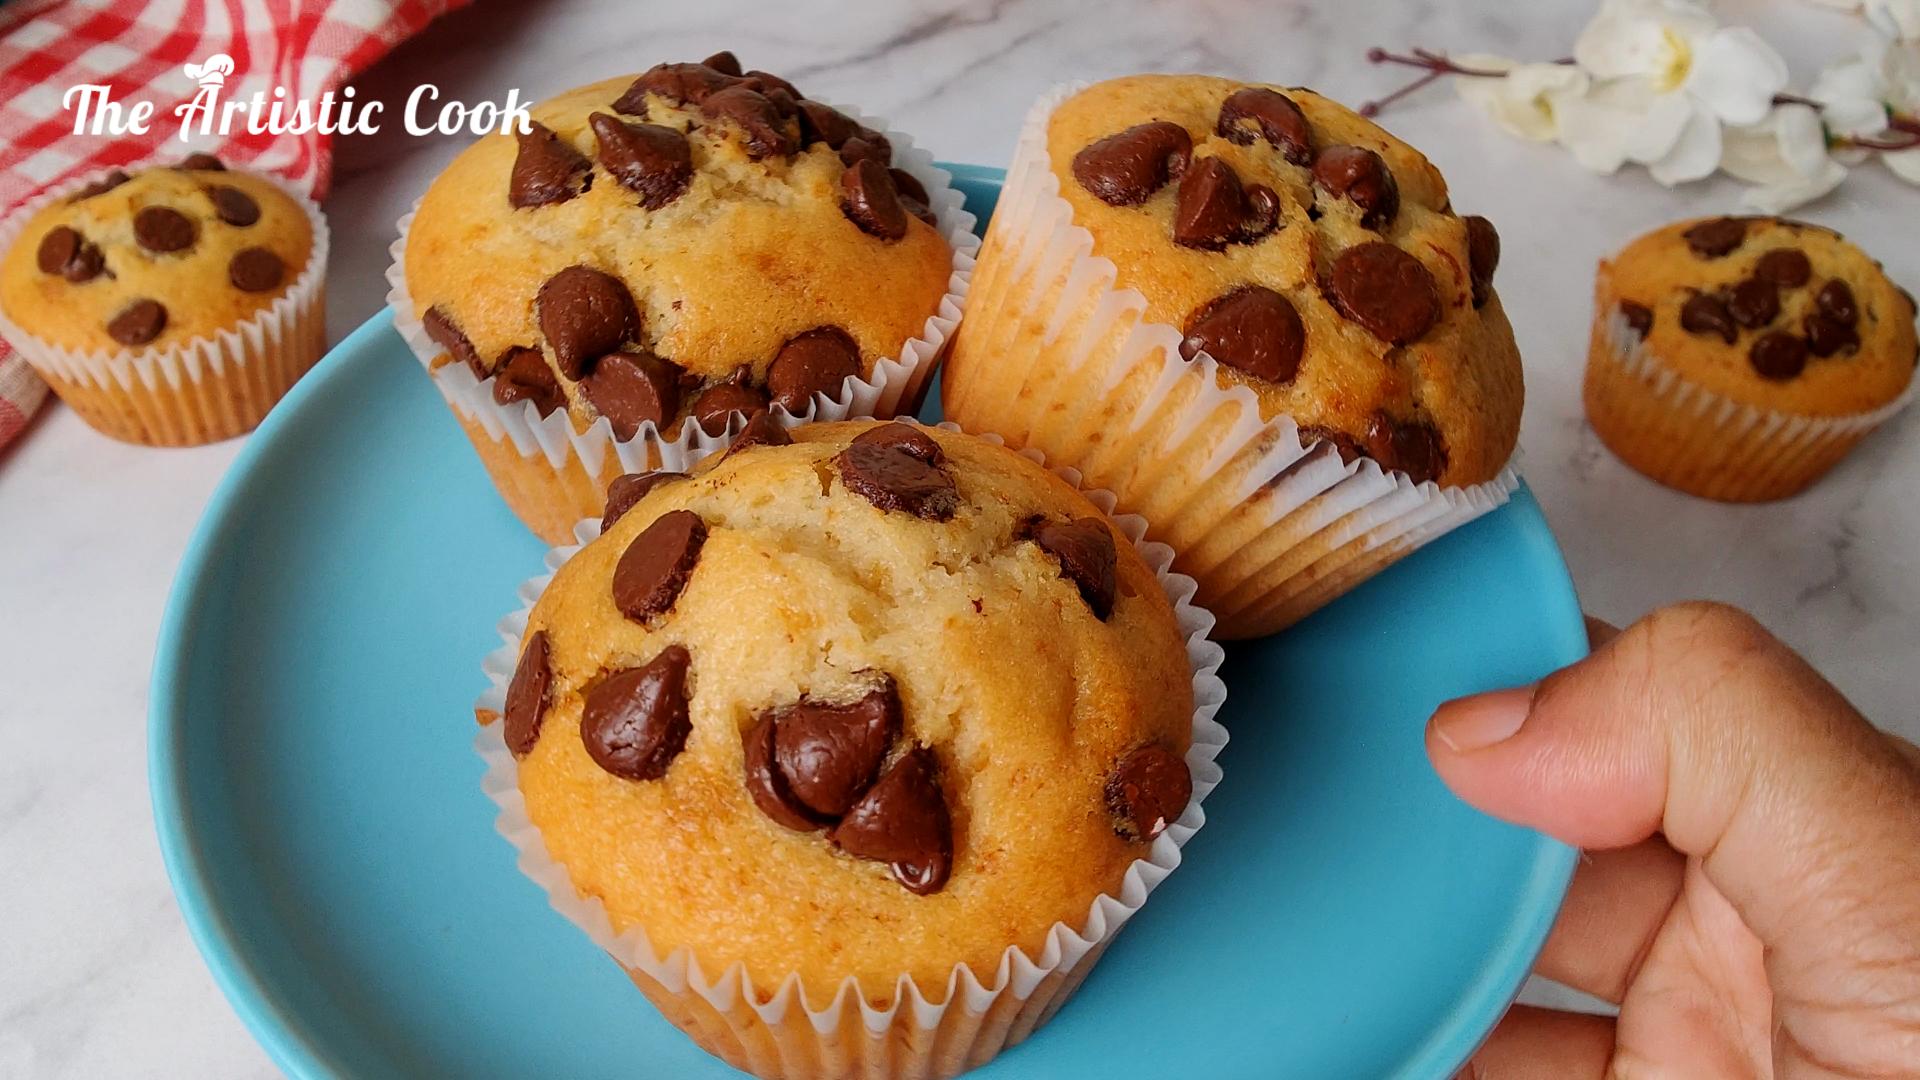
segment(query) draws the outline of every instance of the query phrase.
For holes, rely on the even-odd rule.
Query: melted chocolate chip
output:
[[[1472,301],[1474,308],[1482,307],[1492,295],[1492,282],[1501,254],[1501,243],[1497,231],[1488,218],[1470,214],[1463,219],[1467,229]]]
[[[1104,795],[1117,834],[1129,840],[1151,841],[1182,815],[1192,796],[1192,779],[1187,765],[1180,756],[1160,746],[1148,745],[1136,749],[1120,761],[1106,784]]]
[[[1857,324],[1858,310],[1853,292],[1845,281],[1834,279],[1827,282],[1816,295],[1816,307],[1819,312],[1849,327]]]
[[[576,380],[585,376],[599,358],[614,350],[638,331],[640,319],[627,286],[610,274],[582,265],[574,265],[560,271],[544,282],[536,297],[537,319],[562,374]]]
[[[549,639],[545,630],[539,630],[528,638],[506,692],[503,733],[506,746],[516,758],[523,757],[533,749],[539,734],[545,711],[549,704],[552,680]]]
[[[1346,316],[1381,339],[1397,346],[1417,340],[1441,317],[1439,294],[1431,273],[1418,259],[1387,242],[1370,241],[1345,250],[1334,262],[1330,292],[1335,303]]]
[[[588,755],[608,773],[631,781],[660,780],[684,747],[691,730],[686,679],[691,657],[681,645],[669,645],[645,665],[610,674],[585,694],[581,722],[581,737]]]
[[[781,347],[768,371],[768,389],[773,403],[782,405],[795,415],[802,414],[810,405],[816,392],[835,398],[846,379],[860,377],[860,360],[857,347],[848,335],[837,327],[820,327],[798,334]]]
[[[944,455],[938,443],[917,425],[904,420],[897,420],[871,428],[853,439],[852,444],[890,447],[899,450],[928,465],[940,465],[944,460]]]
[[[257,202],[245,192],[233,187],[221,185],[208,188],[207,193],[217,216],[223,223],[240,228],[250,227],[260,219],[261,212]]]
[[[1762,336],[1754,342],[1749,352],[1749,361],[1755,372],[1763,378],[1777,381],[1790,379],[1801,373],[1807,361],[1808,347],[1802,339],[1783,332],[1772,332]]]
[[[845,166],[851,167],[864,160],[871,160],[882,166],[888,166],[891,160],[890,143],[876,133],[863,129],[863,133],[846,140],[838,150],[838,155]]]
[[[1061,577],[1073,582],[1094,616],[1104,623],[1111,613],[1117,589],[1116,547],[1111,533],[1100,518],[1088,516],[1066,523],[1043,521],[1032,524],[1029,534],[1034,543],[1060,561]]]
[[[1401,421],[1377,411],[1369,420],[1365,441],[1367,454],[1386,468],[1405,472],[1415,484],[1436,480],[1445,471],[1447,456],[1441,434],[1429,424],[1421,421]]]
[[[1854,327],[1819,312],[1812,312],[1803,317],[1802,326],[1806,339],[1808,351],[1815,357],[1826,358],[1841,352],[1856,350],[1861,342]]]
[[[105,193],[127,182],[132,178],[123,170],[115,169],[102,178],[87,185],[77,192],[70,201],[77,202]]]
[[[737,412],[749,417],[766,413],[769,407],[769,399],[766,392],[741,380],[717,383],[703,391],[695,400],[690,410],[702,429],[710,435],[720,435],[725,431],[733,414]]]
[[[1648,306],[1633,301],[1623,300],[1618,304],[1618,310],[1634,333],[1643,339],[1649,334],[1654,322],[1654,313]]]
[[[229,281],[235,288],[245,292],[267,292],[278,288],[284,279],[286,267],[279,256],[270,250],[260,247],[249,247],[238,252],[231,258],[228,268]]]
[[[633,438],[643,424],[650,421],[657,426],[665,426],[678,412],[681,368],[650,353],[615,352],[602,357],[581,383],[581,390],[597,412],[609,420],[616,439],[624,441]]]
[[[133,228],[136,240],[142,248],[155,253],[169,253],[191,248],[197,237],[198,229],[192,219],[168,206],[148,206],[137,212],[133,220]]]
[[[891,678],[862,698],[849,704],[830,704],[805,700],[773,711],[775,763],[787,789],[799,803],[814,814],[834,819],[845,815],[875,781],[888,751],[902,727],[900,700]]]
[[[625,474],[615,479],[609,486],[601,523],[602,534],[608,533],[621,517],[652,490],[666,483],[687,478],[687,474],[668,470],[654,470],[645,472]]]
[[[1334,197],[1347,199],[1363,212],[1359,222],[1365,229],[1380,230],[1391,224],[1399,209],[1400,197],[1396,179],[1382,157],[1374,151],[1351,145],[1334,145],[1321,150],[1314,160],[1312,172],[1317,185]]]
[[[735,124],[740,129],[747,156],[756,160],[772,156],[790,156],[799,149],[798,124],[786,116],[778,105],[766,95],[746,85],[734,85],[713,93],[700,102],[701,113],[713,121]]]
[[[703,64],[682,63],[668,64],[662,63],[639,75],[612,107],[622,114],[645,116],[647,111],[645,98],[647,94],[659,95],[674,105],[698,105],[715,93],[738,82],[736,76]]]
[[[636,536],[617,562],[612,582],[612,596],[617,608],[630,619],[641,623],[670,611],[694,571],[709,531],[703,520],[692,511],[681,509],[664,514]]]
[[[516,346],[507,350],[498,363],[492,393],[494,400],[503,407],[523,401],[531,401],[541,417],[548,416],[564,404],[564,394],[543,354],[536,348]]]
[[[806,143],[823,142],[831,149],[838,151],[849,139],[857,137],[862,131],[861,125],[845,114],[823,103],[815,101],[801,101],[798,106],[802,127],[803,138]]]
[[[1075,154],[1071,172],[1082,187],[1105,203],[1117,206],[1137,205],[1186,171],[1193,147],[1190,134],[1180,125],[1166,121],[1156,121],[1135,126],[1091,143]]]
[[[841,212],[863,232],[887,241],[898,240],[906,235],[908,215],[888,170],[874,160],[860,160],[842,172],[841,183]]]
[[[1766,326],[1778,315],[1780,306],[1777,287],[1770,282],[1755,278],[1735,283],[1727,293],[1726,306],[1734,321],[1743,327],[1754,329]]]
[[[99,275],[104,268],[104,255],[98,246],[86,240],[77,230],[63,225],[49,231],[43,239],[37,251],[36,259],[38,268],[45,274],[58,274],[71,283],[84,283]]]
[[[902,755],[847,813],[832,833],[832,840],[850,855],[889,863],[896,879],[913,893],[924,895],[936,892],[944,885],[951,871],[952,843],[950,818],[937,777],[937,764],[932,750],[917,746]]]
[[[902,203],[906,210],[930,226],[938,228],[937,216],[930,206],[930,199],[923,185],[908,172],[895,168],[888,171],[894,182]]]
[[[755,805],[772,820],[788,829],[801,832],[809,832],[831,824],[829,820],[815,817],[790,791],[776,764],[776,722],[774,713],[770,712],[763,715],[744,739],[745,786]]]
[[[527,131],[517,135],[517,154],[510,173],[508,192],[509,204],[517,210],[565,202],[588,190],[592,180],[591,163],[582,153],[552,130],[537,121],[530,123]]]
[[[1807,255],[1796,249],[1783,248],[1769,251],[1760,257],[1754,268],[1754,277],[1784,288],[1796,288],[1804,285],[1811,279],[1811,265]]]
[[[182,159],[174,168],[181,170],[194,171],[225,171],[225,165],[217,156],[204,152],[195,152]]]
[[[757,447],[790,445],[793,441],[791,434],[770,412],[761,411],[750,415],[742,429],[733,439],[727,451],[727,457]]]
[[[597,141],[599,162],[621,185],[641,195],[641,208],[655,210],[674,202],[689,186],[694,172],[688,138],[678,130],[653,124],[629,124],[609,114],[597,112],[590,115],[589,122]]]
[[[142,298],[134,300],[120,310],[107,324],[107,333],[118,343],[129,346],[140,346],[151,342],[163,332],[167,323],[167,312],[164,306],[155,300]]]
[[[1279,203],[1272,190],[1261,184],[1243,188],[1238,176],[1225,161],[1215,156],[1197,160],[1180,180],[1171,235],[1182,246],[1218,251],[1232,243],[1251,243],[1277,228]]]
[[[1682,328],[1691,333],[1703,335],[1714,334],[1721,336],[1725,343],[1732,344],[1737,338],[1737,327],[1724,301],[1717,295],[1709,293],[1696,293],[1685,302],[1681,310],[1680,321]]]
[[[876,432],[867,432],[834,458],[845,485],[883,511],[900,511],[931,521],[949,521],[958,507],[958,495],[952,478],[935,464],[923,459],[924,451],[890,436],[867,438]]]
[[[1682,234],[1684,240],[1697,256],[1708,259],[1723,257],[1735,250],[1744,242],[1748,224],[1746,219],[1724,217],[1703,222],[1689,228]]]
[[[1190,360],[1203,350],[1218,362],[1255,377],[1278,383],[1290,382],[1297,374],[1304,351],[1306,329],[1294,306],[1283,295],[1261,286],[1246,284],[1200,307],[1188,321],[1180,350],[1183,357]]]
[[[1307,463],[1316,456],[1313,449],[1317,444],[1331,447],[1346,465],[1368,455],[1356,437],[1342,431],[1321,425],[1299,425],[1298,436],[1302,444],[1309,452],[1288,468],[1292,469]]]
[[[745,84],[775,100],[781,95],[796,104],[805,97],[792,83],[783,78],[758,69],[744,72],[742,78]]]
[[[466,364],[478,377],[485,378],[488,373],[485,365],[471,341],[448,314],[437,305],[428,309],[422,318],[422,326],[428,337],[448,352],[451,357]]]
[[[1216,133],[1239,145],[1251,145],[1256,137],[1262,138],[1281,152],[1287,162],[1302,166],[1308,165],[1313,159],[1308,121],[1296,103],[1278,92],[1258,87],[1248,87],[1235,92],[1223,102],[1216,126]]]
[[[737,77],[743,74],[740,62],[736,56],[729,50],[721,50],[701,61],[702,65],[723,74]]]

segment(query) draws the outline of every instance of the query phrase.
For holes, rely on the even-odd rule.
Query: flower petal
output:
[[[1723,128],[1720,168],[1731,175],[1753,184],[1765,186],[1790,184],[1804,178],[1787,163],[1782,154],[1776,128],[1772,122],[1758,125],[1728,126]]]
[[[1495,57],[1458,58],[1463,65],[1490,70],[1507,70],[1503,78],[1464,78],[1457,80],[1457,91],[1463,99],[1483,110],[1504,130],[1515,136],[1534,141],[1551,141],[1558,133],[1557,100],[1584,92],[1588,81],[1584,73],[1569,65],[1545,64],[1518,64]]]
[[[1776,215],[1785,213],[1822,197],[1836,188],[1846,178],[1847,170],[1829,159],[1825,167],[1814,176],[1802,178],[1787,183],[1749,188],[1742,196],[1743,204],[1759,212]]]
[[[1686,91],[1709,107],[1717,118],[1732,124],[1753,124],[1765,117],[1772,106],[1774,95],[1785,89],[1790,76],[1784,59],[1749,27],[1734,27],[1717,30],[1697,44],[1685,85]]]
[[[1571,97],[1559,103],[1557,111],[1559,141],[1571,151],[1580,164],[1592,171],[1603,174],[1615,172],[1627,159],[1627,147],[1637,131],[1641,118],[1639,113],[1615,107],[1602,100],[1591,97]]]
[[[1920,148],[1902,151],[1881,153],[1880,158],[1894,174],[1909,183],[1920,185]]]
[[[1824,171],[1829,158],[1826,134],[1819,113],[1807,105],[1789,104],[1776,108],[1772,114],[1781,155],[1789,167],[1802,177],[1814,177]]]
[[[1634,161],[1649,164],[1667,157],[1681,138],[1696,109],[1691,99],[1683,93],[1670,93],[1652,97],[1643,109],[1627,149],[1628,157]]]
[[[1704,111],[1695,111],[1689,115],[1682,133],[1667,155],[1649,164],[1649,171],[1656,181],[1669,187],[1705,177],[1713,173],[1719,165],[1722,147],[1721,126],[1718,120]]]

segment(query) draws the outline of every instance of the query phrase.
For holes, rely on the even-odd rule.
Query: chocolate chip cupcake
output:
[[[1429,539],[1502,502],[1516,482],[1508,468],[1524,402],[1520,360],[1493,281],[1501,244],[1487,219],[1454,213],[1444,180],[1423,155],[1354,112],[1313,92],[1199,76],[1140,75],[1049,95],[1031,113],[980,258],[973,314],[959,333],[943,381],[946,412],[968,430],[990,430],[1075,468],[1151,523],[1149,535],[1175,548],[1177,569],[1195,578],[1225,637],[1255,637],[1289,625]]]
[[[1916,344],[1914,297],[1888,279],[1877,262],[1838,234],[1819,226],[1773,218],[1722,217],[1678,222],[1640,237],[1599,267],[1585,397],[1588,417],[1603,441],[1628,465],[1665,485],[1708,498],[1740,502],[1780,499],[1807,488],[1913,396]]]
[[[0,331],[73,410],[94,428],[122,440],[149,445],[194,445],[250,431],[324,351],[324,276],[328,233],[316,206],[263,176],[228,170],[212,155],[195,154],[173,166],[98,174],[61,186],[29,202],[0,229]]]
[[[1057,1009],[1198,828],[1225,734],[1211,719],[1225,693],[1214,672],[1222,655],[1160,545],[1136,546],[1138,519],[1115,521],[1061,477],[992,441],[900,421],[808,424],[788,432],[762,413],[724,453],[618,483],[602,529],[583,523],[584,546],[555,552],[555,572],[485,666],[495,687],[478,705],[500,826],[559,909],[594,934],[663,1013],[708,1050],[762,1077],[947,1076],[983,1063]]]
[[[620,474],[659,466],[665,442],[720,435],[760,410],[793,420],[910,413],[956,319],[977,245],[948,177],[896,132],[804,96],[788,82],[763,72],[744,72],[730,53],[696,64],[661,64],[642,74],[575,89],[534,107],[527,134],[488,136],[467,149],[439,176],[406,222],[390,274],[399,327],[448,399],[510,505],[543,539],[560,542],[580,518],[600,514],[607,484]]]

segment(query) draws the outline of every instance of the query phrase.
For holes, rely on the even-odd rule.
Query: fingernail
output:
[[[1436,712],[1432,721],[1434,733],[1451,751],[1464,752],[1483,749],[1508,739],[1518,732],[1530,711],[1534,690],[1531,685],[1473,695],[1445,703]]]

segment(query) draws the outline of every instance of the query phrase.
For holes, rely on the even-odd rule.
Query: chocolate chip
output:
[[[1755,278],[1735,283],[1728,292],[1726,302],[1727,309],[1736,323],[1744,327],[1754,329],[1766,326],[1777,316],[1780,308],[1777,287],[1770,282]]]
[[[670,610],[692,575],[709,532],[703,520],[692,511],[681,509],[662,515],[634,538],[618,561],[612,581],[612,594],[616,607],[631,620],[643,622]]]
[[[796,415],[803,413],[812,402],[814,394],[821,393],[831,398],[838,394],[846,379],[860,376],[859,349],[848,335],[837,327],[820,327],[798,334],[781,347],[768,371],[768,389],[773,403],[782,405]]]
[[[197,227],[190,218],[176,210],[163,206],[148,206],[137,212],[133,220],[133,226],[135,237],[140,246],[153,253],[169,253],[183,250],[192,246],[197,236]]]
[[[1805,285],[1811,278],[1811,265],[1807,256],[1799,250],[1786,248],[1769,250],[1757,261],[1754,271],[1754,277],[1781,287],[1792,288]]]
[[[815,101],[801,101],[798,106],[802,127],[803,138],[806,143],[824,142],[829,148],[838,151],[848,140],[858,136],[862,129],[860,124],[845,114],[823,103]]]
[[[1073,582],[1094,616],[1104,623],[1111,613],[1117,588],[1116,549],[1112,535],[1101,518],[1088,516],[1066,523],[1039,521],[1030,526],[1029,536],[1040,548],[1057,558],[1061,566],[1061,577]]]
[[[1155,121],[1135,126],[1087,145],[1074,156],[1071,172],[1082,187],[1102,201],[1115,206],[1137,205],[1185,172],[1191,158],[1192,140],[1185,128],[1168,121]]]
[[[159,336],[164,330],[167,323],[167,311],[159,302],[145,298],[134,300],[120,310],[108,323],[106,328],[109,336],[123,345],[136,346],[147,344]]]
[[[497,364],[492,394],[498,405],[510,406],[522,401],[531,401],[542,419],[564,405],[564,393],[540,349],[517,345],[508,349]]]
[[[1332,299],[1345,315],[1381,339],[1397,346],[1417,340],[1441,317],[1439,296],[1432,274],[1418,259],[1387,242],[1370,241],[1345,250],[1335,261],[1331,282]]]
[[[1762,336],[1754,342],[1749,352],[1749,362],[1757,374],[1764,378],[1777,381],[1790,379],[1801,373],[1807,361],[1809,347],[1802,339],[1783,332],[1772,332]]]
[[[195,152],[182,159],[174,168],[191,171],[225,171],[225,165],[218,157],[212,154],[203,152]]]
[[[1357,438],[1339,430],[1320,425],[1299,425],[1298,437],[1303,447],[1310,451],[1288,468],[1294,468],[1304,464],[1314,457],[1312,448],[1318,444],[1324,444],[1338,454],[1345,465],[1368,455]]]
[[[1306,328],[1291,302],[1275,291],[1256,285],[1246,284],[1204,305],[1189,318],[1180,350],[1188,361],[1203,350],[1218,362],[1255,377],[1278,383],[1290,382],[1297,374],[1304,351]]]
[[[784,116],[776,104],[763,94],[745,85],[734,85],[713,93],[700,103],[700,111],[712,121],[733,123],[741,129],[747,156],[756,160],[771,156],[789,156],[799,148],[798,125]]]
[[[132,178],[124,170],[115,169],[102,178],[87,185],[77,192],[70,201],[77,202],[102,194],[128,182]]]
[[[900,700],[891,678],[859,700],[845,705],[805,700],[773,711],[775,763],[789,793],[808,810],[823,817],[838,818],[846,814],[876,779],[887,754],[902,725]]]
[[[935,464],[923,459],[924,450],[889,436],[866,438],[875,432],[867,432],[835,457],[845,486],[883,511],[900,511],[931,521],[948,521],[958,508],[958,495],[952,478]]]
[[[1858,311],[1853,292],[1845,281],[1834,279],[1827,282],[1816,295],[1816,306],[1819,312],[1847,326],[1853,326],[1858,320]]]
[[[1860,342],[1855,328],[1820,312],[1811,312],[1803,318],[1802,327],[1806,338],[1808,350],[1815,357],[1826,358],[1843,351],[1857,350]]]
[[[907,233],[907,213],[887,169],[873,160],[860,160],[841,173],[841,212],[863,232],[886,241],[898,240]]]
[[[510,173],[508,196],[510,207],[523,209],[565,202],[588,190],[592,180],[591,163],[580,151],[543,124],[533,120],[527,131],[517,134],[517,154]]]
[[[1316,184],[1335,198],[1346,198],[1362,211],[1360,223],[1366,229],[1379,230],[1392,223],[1399,209],[1400,198],[1396,179],[1382,157],[1374,151],[1345,144],[1326,147],[1315,158],[1312,171]]]
[[[742,74],[743,83],[774,100],[778,100],[776,92],[783,94],[795,104],[804,99],[804,95],[790,82],[780,77],[761,70],[748,70]]]
[[[1382,412],[1377,412],[1370,417],[1365,442],[1367,454],[1386,468],[1406,473],[1415,484],[1436,480],[1445,471],[1447,456],[1441,434],[1429,424],[1421,421],[1399,421]]]
[[[1230,244],[1252,242],[1276,229],[1279,203],[1271,189],[1259,184],[1244,189],[1236,173],[1222,158],[1210,156],[1194,162],[1180,180],[1171,236],[1179,245],[1208,250],[1221,250]]]
[[[609,486],[601,523],[602,534],[608,532],[621,517],[652,490],[666,483],[687,478],[687,474],[668,470],[654,470],[644,472],[625,474],[615,479]]]
[[[725,431],[733,414],[738,412],[749,417],[766,413],[769,407],[769,400],[766,392],[743,381],[730,381],[713,384],[696,398],[690,410],[701,428],[709,434],[717,436]]]
[[[676,105],[698,105],[713,94],[739,82],[737,77],[707,65],[686,63],[656,65],[638,77],[612,106],[622,114],[643,116],[647,114],[645,98],[647,94],[656,94]]]
[[[936,892],[945,884],[951,870],[952,850],[951,823],[937,776],[937,762],[931,749],[916,747],[902,755],[847,813],[830,837],[843,850],[855,856],[890,863],[894,877],[913,893],[924,895]]]
[[[838,154],[844,165],[851,167],[864,160],[871,160],[882,166],[889,166],[891,159],[890,144],[875,133],[868,132],[848,139],[838,150]]]
[[[465,363],[478,377],[485,378],[489,372],[471,341],[445,311],[437,305],[429,308],[422,318],[422,326],[428,337],[443,348],[455,359]]]
[[[776,764],[776,722],[774,714],[770,712],[763,715],[746,737],[744,748],[745,785],[755,805],[772,820],[786,828],[801,832],[812,831],[831,823],[826,819],[816,818],[790,791]]]
[[[1746,219],[1724,217],[1703,222],[1689,228],[1682,234],[1684,240],[1697,256],[1709,259],[1722,257],[1737,249],[1744,241],[1748,223]]]
[[[722,50],[704,59],[700,64],[723,74],[737,77],[743,74],[740,62],[733,52],[726,50]]]
[[[1499,235],[1488,218],[1470,214],[1463,219],[1467,229],[1472,301],[1475,308],[1483,307],[1492,294],[1492,281],[1500,259],[1501,247]]]
[[[1695,293],[1683,305],[1680,315],[1680,322],[1683,329],[1693,334],[1718,334],[1729,345],[1736,340],[1738,330],[1725,302],[1719,296],[1709,293]]]
[[[902,169],[889,169],[889,175],[893,180],[902,202],[907,211],[925,222],[930,226],[938,227],[937,217],[930,205],[930,199],[924,186],[911,174]]]
[[[1223,102],[1215,133],[1239,145],[1251,145],[1256,137],[1262,138],[1281,152],[1291,164],[1306,166],[1312,161],[1309,124],[1302,111],[1292,100],[1277,92],[1265,88],[1249,87],[1235,92]]]
[[[49,231],[43,239],[37,251],[37,266],[43,273],[60,275],[73,284],[83,283],[99,275],[104,267],[104,256],[98,246],[86,240],[77,230],[63,225]]]
[[[505,744],[515,758],[523,757],[533,749],[539,734],[545,711],[549,703],[552,680],[549,639],[545,630],[533,632],[523,649],[506,693],[503,732]]]
[[[602,357],[581,383],[581,390],[597,412],[609,420],[616,439],[624,441],[633,438],[643,423],[650,421],[659,426],[665,426],[678,412],[681,368],[650,353],[615,352]]]
[[[925,464],[936,466],[944,462],[944,454],[937,442],[917,425],[904,420],[897,419],[889,423],[872,427],[853,439],[850,445],[881,446],[897,449]]]
[[[770,412],[761,411],[750,415],[742,429],[732,440],[727,451],[727,457],[760,446],[783,446],[792,444],[792,435]]]
[[[574,265],[557,272],[542,285],[536,299],[538,322],[549,343],[561,373],[571,379],[582,379],[596,361],[639,332],[639,317],[627,286],[610,274],[582,265]]]
[[[629,124],[609,114],[597,112],[590,115],[589,122],[597,141],[599,162],[621,185],[641,195],[641,208],[656,210],[673,202],[688,188],[694,171],[687,136],[675,129],[652,124]]]
[[[226,224],[242,228],[251,226],[258,221],[261,213],[257,202],[245,192],[230,186],[219,185],[208,188],[207,193],[213,205],[217,217]]]
[[[645,665],[616,672],[603,680],[585,694],[581,719],[581,737],[588,755],[609,774],[633,781],[660,780],[684,747],[691,730],[686,679],[691,657],[682,645],[669,645]]]
[[[259,247],[249,247],[237,252],[229,262],[228,275],[230,283],[236,288],[244,292],[267,292],[278,288],[285,276],[285,265],[278,255],[267,249]]]
[[[1178,755],[1156,744],[1137,748],[1120,761],[1106,784],[1104,795],[1117,834],[1129,840],[1151,841],[1182,815],[1192,795],[1192,780],[1186,762]]]
[[[1634,333],[1644,339],[1650,332],[1654,319],[1654,313],[1648,306],[1632,301],[1622,300],[1618,306],[1618,310]]]

